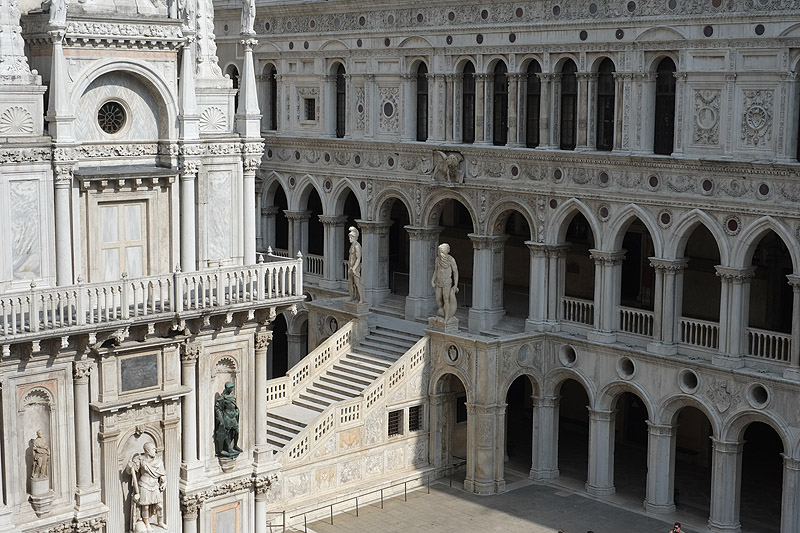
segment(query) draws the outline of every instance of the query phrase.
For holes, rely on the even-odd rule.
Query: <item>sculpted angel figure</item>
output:
[[[56,26],[66,26],[66,21],[67,10],[68,4],[68,0],[51,0],[49,11],[49,24]]]

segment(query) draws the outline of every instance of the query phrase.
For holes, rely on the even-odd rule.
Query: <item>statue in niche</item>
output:
[[[36,437],[32,442],[33,465],[31,478],[35,480],[47,479],[49,476],[50,450],[43,436],[42,430],[37,430]]]
[[[68,0],[51,0],[49,10],[49,23],[53,26],[64,27],[66,24],[66,19],[68,3]]]
[[[214,438],[217,456],[225,458],[236,458],[243,450],[238,447],[239,429],[239,418],[240,414],[233,391],[235,385],[231,381],[224,384],[224,390],[215,401],[215,421]]]
[[[365,303],[364,287],[361,277],[362,249],[358,239],[359,233],[356,227],[350,227],[348,235],[350,245],[348,263],[348,290],[351,301],[359,303]]]
[[[244,34],[251,35],[255,34],[254,27],[256,12],[255,0],[242,0],[241,28],[239,33]]]
[[[438,255],[435,261],[434,271],[431,284],[435,290],[435,294],[437,306],[437,316],[442,317],[447,321],[454,317],[457,307],[457,300],[456,295],[459,291],[458,286],[459,275],[457,265],[455,259],[449,254],[450,250],[449,244],[443,243],[438,246]]]
[[[153,528],[150,522],[154,516],[158,527],[167,531],[167,526],[164,520],[163,503],[163,493],[166,487],[166,475],[163,461],[156,455],[156,446],[150,442],[146,442],[143,447],[143,453],[136,453],[129,462],[126,469],[131,476],[132,499],[131,526],[131,533],[152,532]]]

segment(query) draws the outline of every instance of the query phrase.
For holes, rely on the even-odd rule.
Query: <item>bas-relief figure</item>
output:
[[[165,468],[161,458],[157,457],[155,444],[148,442],[143,445],[143,453],[138,453],[134,455],[127,465],[127,471],[131,476],[132,506],[130,531],[134,533],[154,531],[150,520],[155,518],[157,527],[167,531],[167,526],[164,520],[163,499],[163,493],[166,488],[166,477]]]
[[[455,294],[459,292],[458,285],[458,281],[459,277],[457,265],[455,259],[449,254],[450,250],[449,244],[444,243],[438,246],[438,253],[435,263],[433,275],[431,283],[435,291],[437,307],[437,316],[442,317],[447,321],[454,317],[457,307],[457,299]]]
[[[224,387],[224,390],[215,401],[215,421],[214,438],[217,455],[224,458],[236,458],[243,450],[238,446],[239,430],[239,418],[240,412],[233,391],[235,385],[231,382],[227,382]]]
[[[350,227],[348,235],[350,245],[348,261],[348,290],[351,301],[359,303],[365,303],[365,292],[361,274],[362,252],[361,244],[357,241],[359,233],[355,227]]]
[[[43,436],[42,430],[37,430],[36,437],[32,442],[33,464],[31,478],[35,480],[45,479],[49,478],[50,450]]]

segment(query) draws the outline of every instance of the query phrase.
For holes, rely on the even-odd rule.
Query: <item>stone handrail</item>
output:
[[[770,360],[784,362],[789,362],[791,358],[791,334],[786,334],[778,332],[747,327],[748,351],[748,355]]]
[[[647,310],[636,308],[620,306],[619,309],[620,330],[629,333],[651,337],[653,336],[654,322],[654,312]]]
[[[333,432],[363,425],[367,413],[384,405],[380,400],[386,398],[399,387],[403,386],[425,360],[427,354],[429,338],[427,336],[422,338],[381,375],[377,378],[357,397],[331,404],[317,418],[314,423],[307,426],[294,437],[280,452],[284,456],[275,458],[283,464],[291,467],[311,456],[316,448],[324,444],[324,437]]]
[[[594,301],[564,296],[562,299],[562,317],[565,321],[594,326]]]
[[[680,340],[682,343],[705,349],[719,349],[719,323],[684,317],[681,317],[679,322],[680,330]]]
[[[121,280],[45,288],[37,289],[33,283],[30,290],[0,296],[0,341],[14,341],[35,333],[47,332],[56,334],[87,325],[122,323],[141,318],[154,318],[184,314],[190,315],[199,310],[226,308],[270,300],[303,297],[302,258],[290,259],[269,256],[269,261],[247,266],[236,266],[202,270],[190,273],[176,273],[128,279],[124,274]]]
[[[324,275],[324,264],[325,260],[324,256],[311,254],[307,254],[306,257],[306,272],[311,275],[321,276]]]
[[[274,407],[287,404],[298,398],[300,393],[317,377],[323,373],[350,350],[355,321],[350,321],[324,341],[293,367],[289,373],[284,377],[268,380],[267,385],[267,407]]]

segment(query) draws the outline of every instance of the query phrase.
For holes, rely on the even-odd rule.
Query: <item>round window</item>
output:
[[[118,102],[114,101],[110,101],[103,104],[98,111],[98,125],[106,134],[116,134],[122,129],[126,122],[126,113],[124,107]]]

